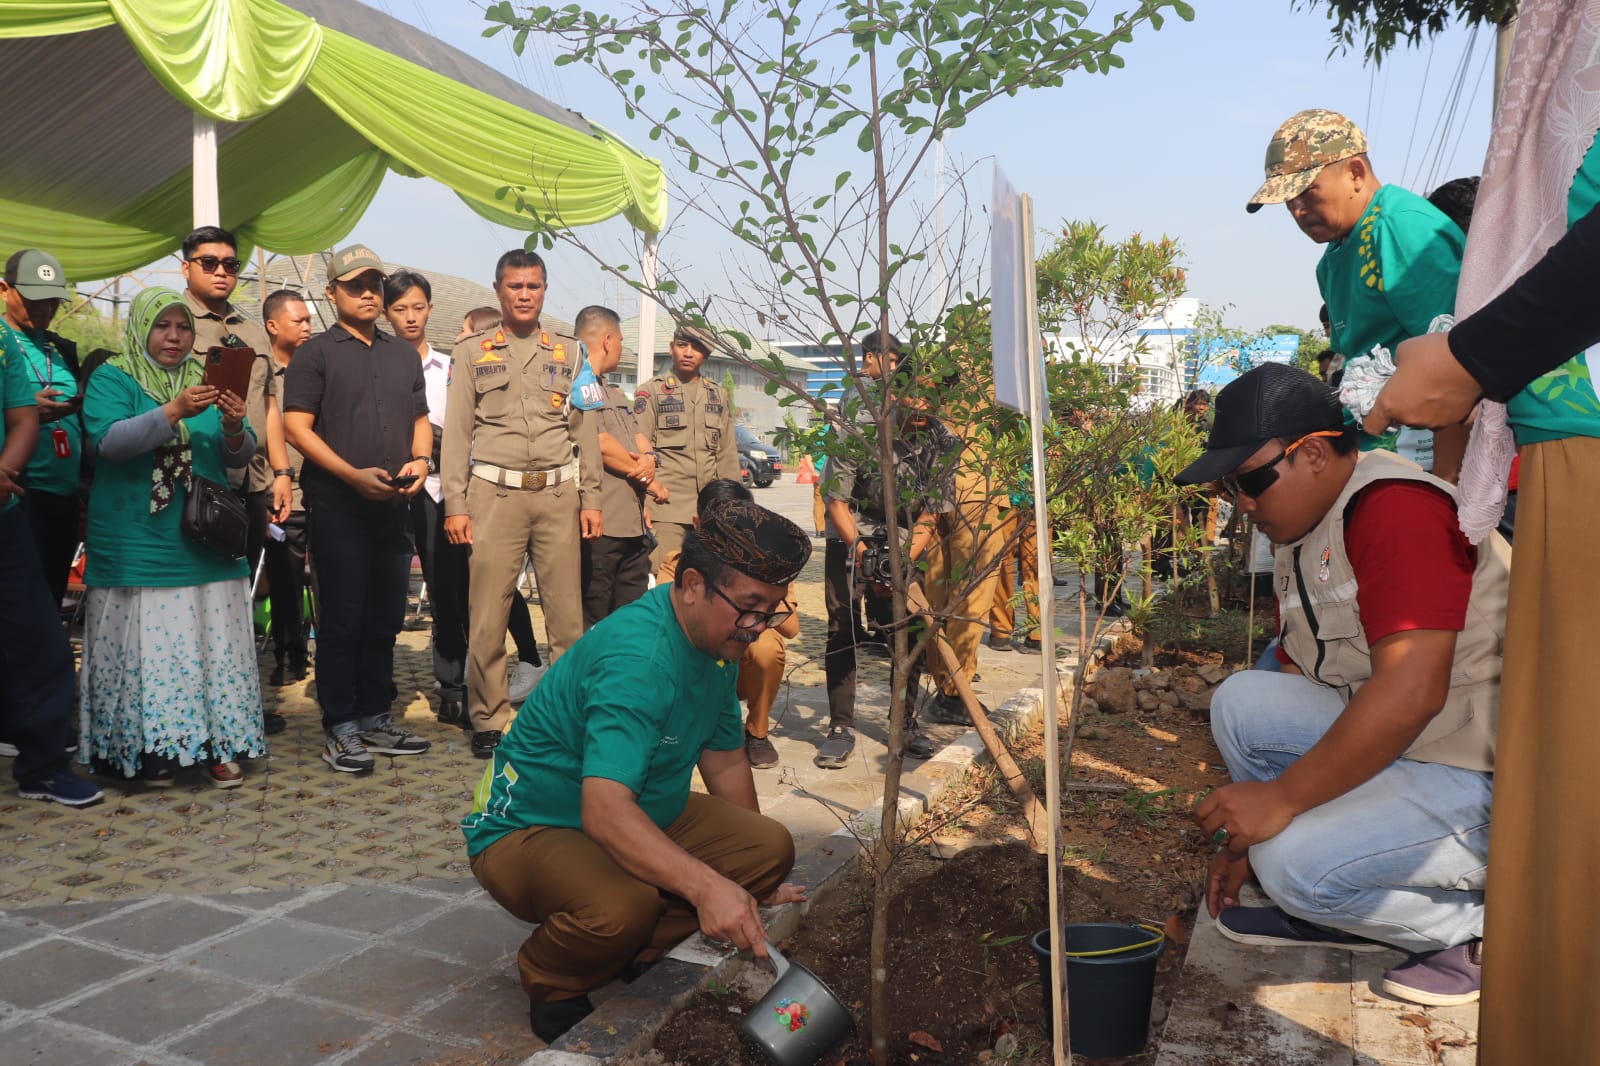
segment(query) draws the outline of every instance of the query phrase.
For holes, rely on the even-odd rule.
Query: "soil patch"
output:
[[[978,772],[908,834],[897,863],[890,926],[891,1059],[898,1066],[967,1066],[983,1062],[1043,1066],[1050,1061],[1038,969],[1027,940],[1048,922],[1045,860],[1015,841],[1026,832],[1017,804],[1003,784]],[[1143,921],[1165,927],[1171,940],[1158,968],[1152,1023],[1164,1020],[1211,850],[1188,817],[1196,797],[1228,780],[1210,736],[1205,700],[1111,712],[1090,703],[1080,719],[1063,803],[1064,907],[1068,921]],[[858,1033],[824,1060],[824,1066],[867,1066],[868,1057],[871,879],[859,865],[836,892],[810,912],[786,950],[831,986],[857,1017]],[[645,1062],[667,1066],[718,1066],[758,1062],[738,1047],[737,1024],[764,986],[741,981],[736,987],[705,989],[663,1029]],[[1042,730],[1036,729],[1012,748],[1019,764],[1043,799]],[[1217,658],[1185,659],[1179,670],[1188,675]],[[1123,1062],[1145,1065],[1154,1060],[1154,1046]]]

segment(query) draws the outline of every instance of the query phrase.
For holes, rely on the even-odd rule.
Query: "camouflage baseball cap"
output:
[[[1350,119],[1336,112],[1320,109],[1309,109],[1297,113],[1280,126],[1269,143],[1265,160],[1266,179],[1246,206],[1247,212],[1255,213],[1265,204],[1286,202],[1301,194],[1313,183],[1325,166],[1369,151],[1365,135]]]

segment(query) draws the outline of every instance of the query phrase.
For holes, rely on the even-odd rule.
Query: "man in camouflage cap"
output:
[[[1428,201],[1398,186],[1382,184],[1373,170],[1364,133],[1348,117],[1325,109],[1308,109],[1295,114],[1279,127],[1266,149],[1265,180],[1245,207],[1250,213],[1269,203],[1284,203],[1302,233],[1326,248],[1317,268],[1317,281],[1329,312],[1331,349],[1349,360],[1370,356],[1376,346],[1392,351],[1401,340],[1425,333],[1439,316],[1451,316],[1465,237],[1460,228]],[[1428,430],[1406,430],[1380,437],[1362,435],[1362,448],[1396,451],[1427,469],[1434,469],[1434,437]],[[1441,477],[1452,473],[1455,459],[1441,464]]]

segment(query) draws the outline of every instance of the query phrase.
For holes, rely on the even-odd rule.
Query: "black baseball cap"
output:
[[[1250,370],[1217,393],[1212,409],[1214,418],[1204,454],[1175,477],[1178,484],[1203,484],[1218,480],[1234,471],[1264,444],[1273,439],[1293,440],[1321,431],[1345,429],[1344,412],[1335,392],[1305,370],[1279,363],[1267,363]]]

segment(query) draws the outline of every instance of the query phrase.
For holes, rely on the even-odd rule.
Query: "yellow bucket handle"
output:
[[[1140,922],[1130,923],[1131,927],[1142,929],[1155,934],[1153,938],[1143,942],[1116,948],[1076,952],[1066,951],[1062,953],[1064,957],[1075,958],[1087,958],[1108,956],[1146,948],[1161,943],[1165,938],[1164,930],[1151,924]]]

